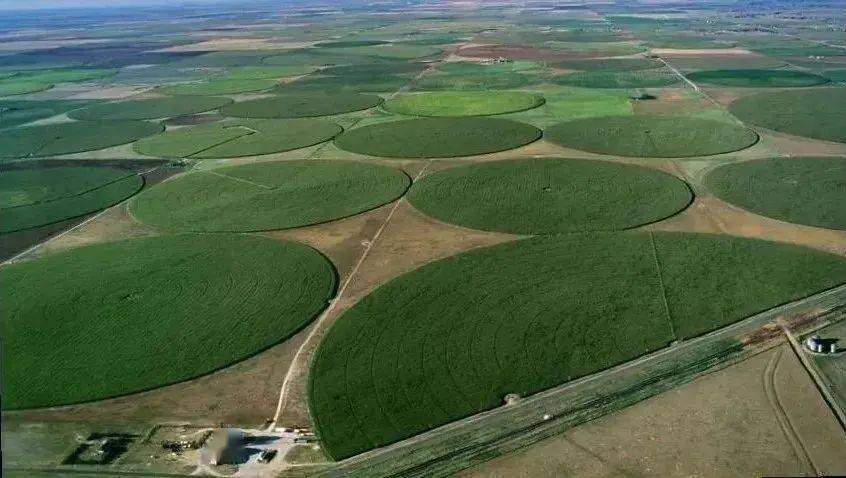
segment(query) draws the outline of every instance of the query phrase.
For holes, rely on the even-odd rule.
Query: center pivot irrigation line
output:
[[[319,316],[312,329],[302,344],[298,349],[284,378],[280,390],[277,406],[273,419],[269,424],[267,430],[272,430],[278,420],[287,398],[289,385],[297,367],[297,363],[309,344],[325,322],[336,308],[347,289],[352,282],[360,268],[367,258],[372,249],[392,219],[401,204],[407,199],[403,195],[394,205],[386,218],[365,246],[364,250],[347,278],[339,289],[337,294],[325,311]],[[429,160],[413,179],[412,183],[416,182],[430,166],[432,160]]]
[[[15,255],[3,261],[0,266],[8,264],[36,250],[44,245],[60,238],[78,229],[100,217],[113,208],[121,206],[133,197],[133,195],[112,206],[106,208],[78,224],[56,235],[48,237],[47,239],[34,245]],[[142,177],[162,167],[161,165],[135,174],[142,176]]]

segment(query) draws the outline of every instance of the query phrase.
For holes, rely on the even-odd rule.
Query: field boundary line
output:
[[[788,340],[794,353],[800,361],[806,371],[810,376],[824,400],[834,414],[843,430],[846,431],[846,414],[827,386],[814,365],[808,359],[801,349],[801,345],[793,333],[783,320],[779,320],[778,323],[781,329]]]
[[[691,86],[695,91],[700,92],[700,87],[690,80],[683,74],[673,66],[664,59],[663,57],[659,56],[658,59],[668,68],[685,82]]]
[[[776,417],[778,424],[794,452],[797,456],[815,475],[820,476],[819,471],[813,462],[796,429],[790,420],[779,398],[775,384],[775,376],[781,364],[781,358],[783,353],[783,349],[779,348],[768,363],[763,373],[763,383],[765,394]]]
[[[678,340],[678,338],[673,322],[666,294],[662,271],[653,232],[649,231],[650,242],[651,244],[654,261],[661,291],[661,295],[668,325],[674,340]]]
[[[305,349],[340,302],[344,293],[357,275],[359,269],[366,260],[375,244],[392,219],[401,204],[406,201],[406,197],[402,196],[394,204],[386,218],[368,242],[354,267],[328,306],[314,323],[313,327],[295,354],[281,386],[275,414],[272,421],[268,425],[268,430],[275,427],[287,398],[287,389],[296,369],[296,365]],[[412,184],[419,179],[431,163],[431,159],[417,174],[412,180]]]
[[[3,261],[0,266],[13,262],[22,257],[29,254],[43,246],[72,232],[95,220],[109,211],[126,203],[136,195],[133,195],[117,203],[100,211],[94,215],[90,217],[70,228],[55,235],[51,236],[40,242],[26,249]],[[135,175],[144,176],[162,167],[162,164],[148,170],[136,173]]]

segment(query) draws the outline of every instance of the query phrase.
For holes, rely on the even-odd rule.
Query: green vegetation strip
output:
[[[406,115],[429,116],[467,116],[494,115],[522,111],[538,107],[544,103],[542,95],[522,92],[483,92],[465,91],[463,92],[436,92],[399,95],[385,102],[384,107],[387,111]]]
[[[846,282],[846,261],[842,257],[784,244],[713,235],[629,233],[578,235],[533,238],[473,251],[432,263],[382,285],[339,318],[322,341],[311,366],[309,407],[325,451],[337,460],[412,436],[463,417],[500,406],[508,393],[526,396],[633,359],[666,346],[676,340],[687,339],[727,325],[761,311]]]
[[[722,166],[709,173],[705,180],[707,186],[721,199],[756,213],[789,222],[833,229],[846,229],[846,158],[803,158],[799,157],[758,160],[735,163]]]
[[[19,79],[14,79],[0,81],[0,96],[13,96],[20,95],[42,91],[52,88],[54,84],[37,81],[25,80],[17,80]]]
[[[388,203],[403,195],[410,183],[408,176],[396,169],[383,166],[347,161],[300,160],[256,164],[193,172],[151,188],[133,200],[130,207],[133,214],[142,221],[168,230],[207,231],[252,231],[290,228],[325,222],[353,215]]]
[[[836,142],[846,142],[846,130],[843,126],[843,113],[846,109],[846,88],[822,88],[757,94],[741,98],[729,105],[729,111],[744,122],[785,133]]]
[[[372,95],[353,93],[297,93],[235,103],[222,108],[221,113],[226,116],[253,118],[292,118],[326,116],[367,109],[378,105],[382,102],[382,98],[376,95]]]
[[[308,94],[334,94],[354,92],[386,92],[393,93],[409,83],[410,77],[395,75],[366,75],[332,76],[310,75],[291,82],[280,84],[273,91],[284,94],[299,94],[304,91]]]
[[[177,84],[160,88],[159,91],[164,94],[175,95],[220,95],[259,91],[269,89],[276,85],[277,81],[273,79],[214,79],[193,83]]]
[[[150,156],[174,158],[193,158],[197,159],[254,156],[282,152],[311,146],[331,139],[343,130],[335,123],[324,120],[307,119],[287,120],[237,119],[216,123],[199,125],[165,131],[164,133],[140,140],[133,146],[137,152]]]
[[[552,63],[550,66],[563,69],[591,71],[631,71],[653,69],[665,66],[660,60],[643,58],[607,58],[609,59],[564,60]]]
[[[711,155],[732,152],[746,148],[756,143],[759,137],[754,131],[738,125],[711,120],[688,117],[658,116],[634,115],[636,116],[612,116],[581,119],[557,124],[545,130],[545,138],[567,147],[603,154],[637,157],[687,157]]]
[[[423,63],[393,62],[389,63],[369,63],[337,66],[333,66],[320,70],[320,74],[335,75],[343,77],[348,76],[366,76],[370,77],[384,75],[411,74],[416,74],[425,70],[428,66]]]
[[[557,84],[589,88],[641,88],[670,86],[680,83],[681,79],[673,73],[665,70],[646,70],[642,71],[627,71],[623,72],[605,71],[597,71],[577,73],[571,73],[555,77],[551,80]]]
[[[743,87],[805,87],[828,83],[828,79],[821,76],[800,71],[786,70],[742,69],[733,69],[729,70],[710,70],[693,72],[686,76],[693,82],[724,86]]]
[[[83,120],[101,120],[124,119],[134,120],[164,118],[182,115],[194,114],[217,109],[233,101],[227,98],[200,96],[184,96],[180,97],[168,97],[123,101],[98,104],[72,111],[67,115],[73,118]]]
[[[338,48],[361,47],[381,45],[391,43],[383,40],[348,40],[346,41],[330,41],[317,43],[313,46],[321,48]]]
[[[291,242],[241,235],[183,235],[135,239],[88,246],[0,268],[0,280],[15,287],[3,287],[3,356],[4,409],[34,408],[89,401],[141,391],[197,377],[251,356],[286,339],[310,322],[326,305],[335,289],[335,274],[329,261],[311,248]]]
[[[110,121],[84,121],[60,123],[16,128],[0,131],[0,158],[20,158],[50,156],[97,150],[128,143],[164,130],[162,124],[141,121],[121,120]]]
[[[345,150],[366,155],[399,158],[435,158],[468,156],[503,151],[519,147],[539,139],[542,133],[535,127],[527,124],[503,119],[478,117],[469,118],[425,118],[379,123],[350,130],[336,138],[336,145]]]
[[[143,179],[134,172],[110,168],[92,167],[54,167],[4,171],[0,176],[0,234],[45,225],[97,211],[115,204],[136,193],[143,185]]]
[[[472,228],[520,234],[553,234],[563,232],[605,231],[626,229],[661,220],[683,210],[694,199],[690,189],[684,182],[668,174],[648,168],[601,161],[570,159],[524,159],[493,162],[453,168],[430,175],[415,183],[408,196],[412,205],[426,214],[444,221]]]

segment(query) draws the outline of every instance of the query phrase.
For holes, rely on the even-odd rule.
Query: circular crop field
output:
[[[772,130],[795,135],[836,142],[846,142],[846,130],[843,126],[843,113],[846,109],[846,88],[822,88],[757,94],[741,98],[729,105],[729,111],[743,121]]]
[[[694,197],[684,182],[668,174],[648,168],[601,161],[570,159],[525,159],[492,162],[448,169],[428,176],[415,183],[408,196],[410,203],[425,214],[443,221],[477,229],[522,234],[553,234],[562,232],[619,230],[632,228],[666,218],[686,208]]]
[[[636,157],[683,157],[704,156],[738,151],[753,145],[757,142],[758,136],[753,130],[737,125],[711,120],[686,117],[634,115],[636,116],[608,116],[582,119],[557,124],[547,128],[544,133],[546,138],[567,147],[602,154]]]
[[[223,95],[266,90],[275,86],[278,82],[274,79],[262,79],[215,79],[192,83],[187,83],[161,87],[158,91],[164,94],[173,95]]]
[[[407,85],[410,81],[409,77],[394,75],[376,75],[370,76],[366,75],[330,76],[315,76],[311,75],[294,81],[277,86],[273,91],[284,94],[298,94],[303,91],[309,94],[325,94],[330,91],[334,96],[340,93],[351,94],[348,92],[388,92],[392,93]]]
[[[56,167],[13,170],[2,171],[0,178],[0,234],[46,225],[100,210],[115,204],[136,193],[143,185],[143,179],[133,172],[111,168],[91,167]]]
[[[471,117],[473,118],[423,118],[380,123],[349,130],[335,139],[336,145],[345,150],[366,155],[399,158],[435,158],[467,156],[504,151],[528,144],[540,138],[542,134],[540,130],[528,124],[498,118]]]
[[[330,41],[317,43],[313,46],[323,48],[342,48],[361,47],[381,45],[390,43],[389,41],[379,40],[348,40],[346,41]]]
[[[52,88],[54,84],[40,81],[22,80],[14,79],[0,81],[0,97],[5,96],[11,96],[20,95],[42,91]]]
[[[553,67],[564,69],[590,71],[631,71],[661,68],[665,65],[660,60],[644,58],[610,58],[606,59],[583,59],[563,60],[552,64]]]
[[[23,127],[5,130],[0,138],[0,157],[11,158],[21,158],[51,156],[97,150],[132,142],[136,140],[162,131],[164,128],[161,124],[142,121],[120,120],[108,121],[82,121]]]
[[[349,161],[297,160],[254,164],[216,169],[210,172],[198,170],[151,188],[131,201],[131,211],[141,221],[169,230],[198,231],[254,231],[291,228],[331,221],[363,212],[393,201],[404,194],[410,183],[408,176],[395,168]]]
[[[176,116],[194,114],[217,109],[232,102],[232,99],[207,96],[183,96],[181,97],[167,97],[96,104],[69,112],[68,116],[82,120],[98,120],[131,119],[135,120],[165,118]]]
[[[2,282],[16,287],[3,287],[4,321],[3,376],[5,409],[34,408],[96,400],[150,389],[203,375],[253,355],[293,335],[324,309],[335,290],[335,273],[330,262],[313,249],[300,244],[264,238],[238,235],[180,235],[127,240],[84,247],[0,268]]]
[[[494,115],[528,110],[544,104],[544,98],[538,94],[506,91],[501,92],[464,91],[462,92],[436,92],[399,95],[385,102],[383,107],[388,111],[399,114],[423,116],[469,116]]]
[[[382,285],[345,312],[322,339],[311,366],[310,408],[324,448],[333,459],[342,459],[502,405],[505,395],[515,393],[523,397],[627,361],[671,344],[712,331],[769,308],[821,291],[846,281],[846,258],[790,245],[715,235],[628,232],[620,233],[536,237],[472,251],[423,266]]]
[[[253,118],[294,118],[324,116],[333,115],[367,109],[378,105],[383,101],[381,96],[355,93],[338,93],[334,94],[314,93],[302,93],[265,98],[235,103],[222,108],[221,113],[226,116]]]
[[[294,119],[290,120],[278,119],[265,120],[261,119],[240,119],[175,129],[140,140],[134,145],[134,149],[141,154],[158,157],[208,159],[264,155],[303,148],[329,140],[341,133],[342,128],[336,124],[327,120],[307,119]]]
[[[670,86],[680,83],[682,80],[672,72],[661,70],[644,70],[642,71],[593,71],[567,74],[554,77],[552,81],[561,85],[591,88],[641,88]]]
[[[785,70],[745,69],[730,69],[726,70],[710,70],[693,72],[686,76],[693,82],[725,86],[742,87],[802,87],[813,86],[828,83],[828,79],[818,75],[799,71]]]
[[[740,162],[722,166],[709,173],[705,180],[707,186],[721,199],[758,214],[793,223],[833,229],[846,229],[846,158],[798,158],[794,157]]]
[[[369,63],[348,65],[334,66],[328,67],[320,70],[320,74],[334,75],[343,77],[348,76],[363,76],[370,77],[382,75],[413,74],[419,73],[426,69],[428,65],[424,63],[400,62],[390,62],[388,63]]]

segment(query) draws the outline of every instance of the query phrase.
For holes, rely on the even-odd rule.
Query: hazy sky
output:
[[[118,7],[131,6],[174,5],[194,3],[211,3],[216,0],[0,0],[0,10],[36,9],[47,8],[95,7]]]

